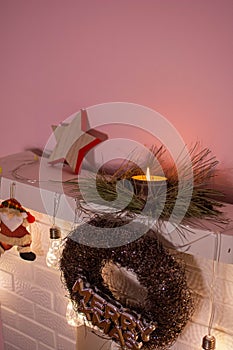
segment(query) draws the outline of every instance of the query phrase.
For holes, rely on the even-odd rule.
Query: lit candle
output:
[[[151,176],[149,167],[147,167],[146,175],[138,175],[132,176],[132,179],[134,187],[135,194],[140,196],[144,198],[147,197],[148,193],[148,187],[150,187],[154,195],[157,192],[154,190],[163,187],[167,184],[166,183],[167,178],[163,176],[152,175]]]
[[[136,175],[132,177],[132,179],[137,181],[152,182],[157,182],[166,181],[167,179],[166,177],[154,175],[150,175],[150,170],[148,166],[147,168],[146,175]]]

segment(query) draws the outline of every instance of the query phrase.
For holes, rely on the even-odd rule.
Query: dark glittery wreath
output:
[[[83,236],[88,235],[89,225],[107,227],[111,221],[111,228],[113,221],[95,218],[88,223],[80,226],[69,235],[66,239],[60,263],[60,268],[62,272],[64,283],[69,292],[70,298],[74,301],[79,312],[80,298],[77,294],[73,292],[73,287],[76,281],[80,278],[84,278],[89,284],[92,289],[96,291],[99,295],[108,300],[114,305],[123,309],[130,310],[138,314],[149,323],[157,323],[157,328],[151,333],[149,341],[144,343],[141,349],[145,350],[160,349],[167,349],[174,343],[193,313],[194,305],[192,293],[188,287],[186,279],[184,263],[177,257],[169,252],[159,240],[156,232],[150,230],[140,238],[133,242],[126,245],[114,248],[97,248],[79,243],[81,236],[83,241]],[[135,273],[141,286],[147,290],[147,296],[142,304],[140,301],[137,305],[131,306],[125,302],[119,302],[120,295],[118,299],[111,291],[103,280],[102,270],[107,262],[110,262]],[[133,234],[117,223],[116,226],[119,227],[119,236]],[[136,229],[141,229],[139,225]]]

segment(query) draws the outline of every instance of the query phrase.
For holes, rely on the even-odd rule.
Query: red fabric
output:
[[[29,224],[30,222],[30,224],[34,222],[35,222],[35,217],[31,214],[28,212],[27,213],[27,220]]]
[[[0,244],[4,250],[8,250],[12,248],[12,245],[7,244],[2,242],[0,242]]]
[[[16,230],[12,232],[2,221],[0,225],[1,227],[1,233],[6,236],[9,237],[13,237],[20,238],[25,236],[26,235],[30,235],[30,234],[24,226],[19,226]]]

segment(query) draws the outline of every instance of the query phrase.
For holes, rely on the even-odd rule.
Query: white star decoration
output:
[[[49,164],[54,164],[66,161],[75,173],[78,174],[80,169],[81,164],[87,152],[98,144],[102,142],[107,139],[107,135],[103,133],[93,129],[89,129],[88,118],[86,110],[81,110],[73,119],[70,124],[66,125],[61,125],[55,128],[54,133],[57,143],[49,159]]]

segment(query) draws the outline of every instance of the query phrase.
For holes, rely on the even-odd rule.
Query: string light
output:
[[[59,263],[61,251],[61,232],[59,228],[57,227],[51,227],[50,230],[50,237],[49,248],[46,257],[46,263],[48,267],[51,267],[55,269],[59,269]]]
[[[54,200],[53,224],[50,230],[50,239],[48,252],[46,256],[46,263],[48,267],[51,267],[55,269],[59,269],[59,264],[61,252],[61,247],[62,241],[61,236],[61,232],[60,228],[55,225],[55,220],[59,206],[60,202],[61,194],[55,193]]]
[[[67,323],[71,326],[76,327],[78,327],[84,324],[82,322],[81,323],[78,316],[76,312],[74,311],[72,301],[70,300],[67,305],[66,316]]]
[[[67,305],[66,316],[67,322],[70,326],[77,327],[78,327],[85,324],[85,320],[83,319],[81,315],[80,315],[74,310],[73,305],[73,303],[70,299]],[[79,202],[77,198],[75,198],[75,202],[76,202],[74,219],[72,227],[72,231],[73,230],[78,226],[80,219],[81,215],[80,206]]]
[[[93,325],[86,319],[85,315],[75,311],[73,305],[73,303],[70,299],[67,305],[66,316],[67,323],[71,326],[75,327],[79,327],[85,325],[93,329]]]
[[[210,335],[206,335],[203,339],[202,344],[202,348],[205,350],[214,350],[216,349],[215,344],[216,346],[216,340],[214,336]]]
[[[21,181],[31,183],[38,183],[42,181],[35,179],[31,179],[19,174],[18,171],[25,167],[27,167],[33,165],[39,161],[39,159],[37,155],[35,154],[34,153],[33,160],[26,161],[22,163],[11,171],[13,177],[18,180]]]
[[[216,348],[216,341],[215,337],[210,333],[212,333],[213,323],[215,312],[215,296],[214,298],[215,292],[216,272],[216,265],[219,261],[220,259],[221,243],[221,236],[218,232],[215,235],[215,244],[213,260],[212,277],[212,279],[210,289],[210,299],[211,309],[208,327],[208,334],[203,337],[202,342],[202,349],[207,350],[215,350]]]

